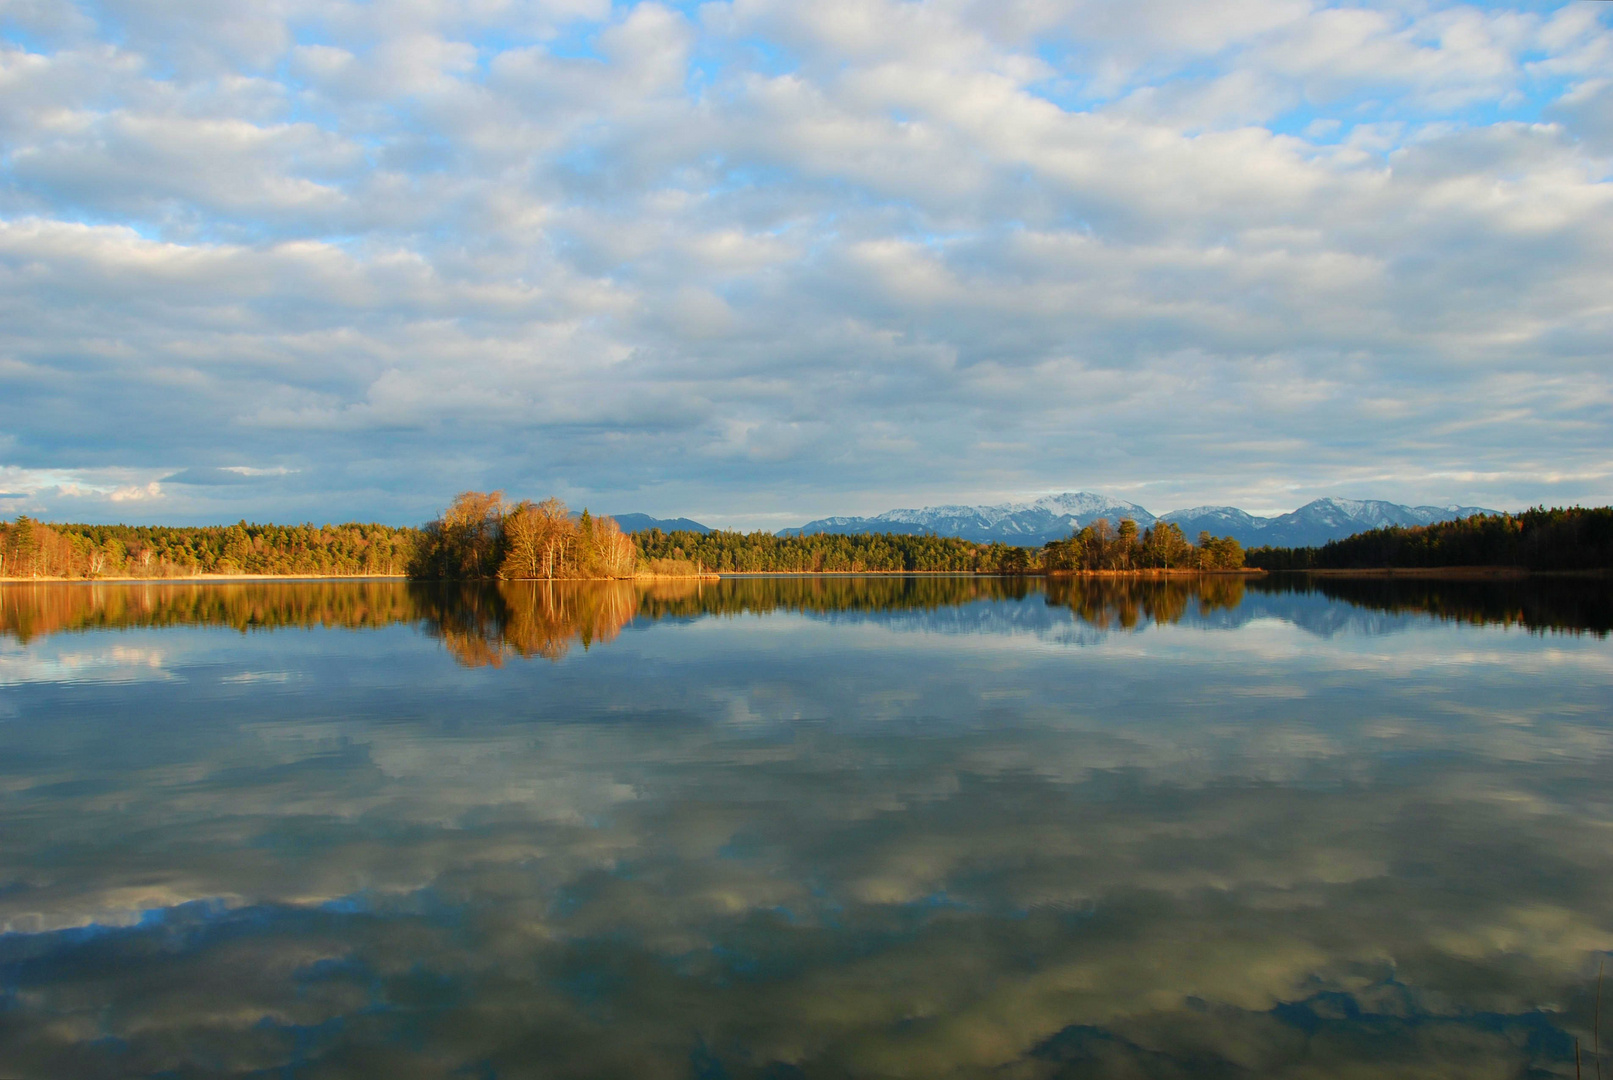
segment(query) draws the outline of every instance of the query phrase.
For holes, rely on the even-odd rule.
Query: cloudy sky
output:
[[[823,515],[1094,488],[1162,511],[1207,502],[1280,512],[1322,495],[1515,507],[1613,498],[1613,4],[1106,0],[747,0],[681,4],[595,0],[0,0],[0,511],[79,520],[421,520],[463,487],[562,497],[597,510],[688,514],[714,524],[780,526]]]

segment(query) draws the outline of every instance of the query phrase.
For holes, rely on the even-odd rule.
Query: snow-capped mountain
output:
[[[945,506],[894,510],[872,517],[833,517],[812,521],[797,529],[783,530],[779,535],[898,533],[955,536],[979,542],[1001,541],[1033,547],[1055,539],[1061,539],[1101,517],[1114,521],[1129,517],[1145,528],[1157,519],[1141,506],[1087,491],[1047,496],[1030,503],[1013,503],[990,506]]]
[[[1244,536],[1253,536],[1265,529],[1272,519],[1253,516],[1238,508],[1226,506],[1200,506],[1189,509],[1174,511],[1161,515],[1160,519],[1177,524],[1190,540],[1196,539],[1201,531],[1207,531],[1218,537],[1231,535],[1247,546]]]
[[[1235,507],[1202,506],[1156,516],[1140,506],[1091,492],[1076,492],[1044,497],[1033,502],[983,506],[945,506],[894,510],[872,517],[832,517],[812,521],[799,528],[782,530],[779,535],[807,535],[819,533],[903,533],[954,536],[979,542],[1002,541],[1031,547],[1064,537],[1102,517],[1114,522],[1129,517],[1144,529],[1161,520],[1177,523],[1192,541],[1203,530],[1217,536],[1232,536],[1245,546],[1313,546],[1375,528],[1418,525],[1497,511],[1476,507],[1407,506],[1378,500],[1318,499],[1290,513],[1267,518],[1255,516]]]
[[[1161,519],[1177,523],[1191,540],[1203,529],[1217,536],[1231,535],[1246,547],[1264,545],[1285,547],[1318,546],[1328,541],[1383,527],[1424,525],[1479,514],[1493,514],[1498,512],[1480,507],[1407,506],[1379,500],[1356,500],[1323,497],[1289,513],[1268,518],[1255,517],[1233,507],[1201,507],[1164,514]]]

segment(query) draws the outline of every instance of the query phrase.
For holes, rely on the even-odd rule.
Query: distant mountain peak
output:
[[[629,533],[647,531],[653,528],[658,528],[663,532],[687,531],[705,534],[712,531],[709,527],[687,518],[661,519],[638,513],[612,515],[622,530]]]
[[[1079,491],[1043,496],[1027,506],[1055,513],[1076,514],[1088,514],[1120,510],[1134,511],[1152,520],[1154,516],[1139,505],[1093,492]]]
[[[1064,537],[1102,517],[1115,521],[1129,517],[1148,527],[1156,518],[1141,506],[1093,492],[1077,491],[1044,496],[1032,501],[985,505],[943,505],[889,511],[870,517],[832,517],[815,520],[797,529],[782,530],[780,536],[834,532],[859,533],[890,532],[957,536],[981,542],[998,541],[1033,546]]]
[[[1244,545],[1313,546],[1374,528],[1419,525],[1492,511],[1476,507],[1406,506],[1385,501],[1326,497],[1313,500],[1291,513],[1262,518],[1232,506],[1200,506],[1156,516],[1140,505],[1091,491],[1073,491],[1039,497],[1033,501],[983,505],[943,505],[893,510],[869,517],[842,516],[817,519],[797,529],[782,530],[780,535],[895,532],[956,536],[978,542],[1000,541],[1032,547],[1067,536],[1103,517],[1113,522],[1130,517],[1145,529],[1162,520],[1178,524],[1190,538],[1205,530],[1217,536],[1232,536]]]

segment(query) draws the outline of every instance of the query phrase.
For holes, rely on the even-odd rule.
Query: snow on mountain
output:
[[[797,529],[785,529],[778,535],[810,535],[820,533],[898,533],[955,536],[979,542],[999,541],[1036,547],[1050,540],[1060,539],[1104,516],[1113,522],[1129,517],[1145,528],[1157,519],[1141,506],[1089,492],[1075,492],[1044,497],[1028,503],[1012,503],[988,506],[943,506],[894,510],[872,517],[834,517],[815,520]]]
[[[815,520],[799,528],[782,530],[779,535],[809,535],[819,533],[903,533],[954,536],[979,542],[1001,541],[1033,547],[1066,536],[1102,517],[1114,522],[1130,517],[1144,529],[1159,521],[1175,522],[1192,541],[1203,531],[1236,538],[1244,546],[1315,546],[1364,531],[1393,525],[1414,526],[1496,511],[1478,507],[1407,506],[1379,500],[1317,499],[1287,514],[1261,518],[1230,506],[1201,506],[1156,516],[1140,506],[1091,492],[1074,492],[1048,496],[1031,502],[981,506],[944,506],[894,510],[871,517],[833,517]]]
[[[1240,543],[1291,547],[1314,546],[1369,530],[1393,526],[1417,526],[1479,514],[1493,514],[1497,511],[1476,507],[1407,506],[1379,500],[1356,500],[1325,498],[1313,501],[1290,513],[1267,519],[1255,538],[1248,541],[1239,536]]]
[[[1262,532],[1269,523],[1269,519],[1256,517],[1238,508],[1226,506],[1200,506],[1188,509],[1173,511],[1160,516],[1160,520],[1176,524],[1190,540],[1196,540],[1200,532],[1207,531],[1216,536],[1233,536],[1246,546],[1251,542],[1244,537],[1253,537]]]

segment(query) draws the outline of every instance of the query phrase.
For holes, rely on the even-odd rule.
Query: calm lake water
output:
[[[937,1077],[1552,1076],[1592,1075],[1597,965],[1613,946],[1613,608],[1606,583],[1476,584],[1075,583],[859,578],[730,580],[706,585],[430,588],[395,582],[0,586],[0,1077]]]

